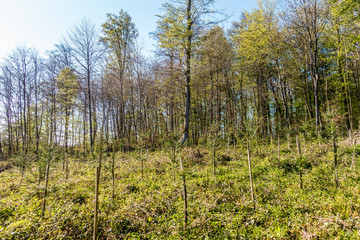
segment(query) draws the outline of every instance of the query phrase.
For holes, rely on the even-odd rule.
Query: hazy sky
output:
[[[118,13],[121,8],[129,13],[139,31],[140,38],[144,43],[145,54],[149,54],[153,49],[152,45],[154,42],[149,36],[149,32],[155,31],[157,18],[155,14],[161,14],[161,7],[165,0],[1,0],[0,15],[0,60],[13,50],[17,46],[25,45],[28,47],[34,47],[42,54],[47,50],[53,49],[54,44],[58,43],[62,37],[67,33],[67,30],[77,23],[84,17],[88,19],[100,29],[101,24],[106,20],[106,13]],[[256,6],[256,0],[216,0],[215,8],[220,9],[230,16],[228,23],[221,23],[227,28],[233,20],[238,20],[242,10],[250,10]]]

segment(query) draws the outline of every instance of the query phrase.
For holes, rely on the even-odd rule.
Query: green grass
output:
[[[218,151],[218,163],[215,177],[212,172],[212,161],[208,150],[204,149],[197,151],[187,150],[184,155],[187,176],[189,223],[184,229],[182,188],[178,164],[176,171],[176,182],[173,181],[172,164],[165,153],[159,151],[150,153],[146,156],[144,178],[141,178],[141,163],[134,154],[116,155],[115,185],[115,202],[112,201],[111,172],[102,166],[101,174],[99,204],[99,239],[252,239],[256,238],[277,239],[335,239],[360,239],[360,189],[359,158],[355,159],[355,167],[351,166],[351,152],[345,147],[340,147],[341,156],[339,166],[339,188],[334,183],[333,154],[328,146],[324,145],[320,148],[315,144],[306,146],[303,160],[298,159],[295,149],[281,151],[280,159],[277,158],[277,145],[272,152],[269,147],[262,147],[262,154],[252,153],[252,161],[256,206],[254,210],[251,198],[246,152],[238,148],[237,152],[223,149]],[[93,231],[95,172],[96,161],[90,160],[85,162],[77,159],[70,159],[70,170],[69,179],[65,180],[62,163],[55,163],[50,171],[49,191],[45,216],[41,217],[44,181],[38,186],[36,175],[26,171],[20,187],[21,175],[17,167],[0,172],[0,239],[91,239]],[[300,190],[299,165],[304,172],[303,177],[304,188]],[[110,157],[103,163],[110,166]]]

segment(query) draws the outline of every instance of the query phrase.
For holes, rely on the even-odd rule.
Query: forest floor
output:
[[[338,185],[335,180],[334,154],[330,143],[314,142],[302,145],[303,157],[299,157],[294,143],[281,145],[279,154],[277,146],[264,146],[253,149],[251,159],[255,196],[255,208],[251,198],[248,162],[245,145],[218,148],[216,156],[216,174],[213,173],[212,155],[207,148],[187,148],[181,153],[184,160],[188,197],[188,222],[186,228],[184,222],[184,207],[183,189],[178,160],[175,164],[175,182],[173,174],[173,165],[166,152],[156,151],[143,154],[144,170],[142,175],[141,162],[135,153],[118,153],[115,158],[114,200],[112,195],[113,191],[110,156],[104,157],[101,169],[99,201],[99,218],[98,229],[99,239],[252,239],[256,238],[275,239],[360,239],[360,233],[360,146],[341,144],[338,149]],[[41,217],[45,180],[38,184],[35,164],[21,176],[19,168],[13,167],[0,172],[0,239],[91,239],[93,232],[95,173],[96,160],[86,160],[69,158],[69,178],[65,178],[62,162],[51,164],[45,215]],[[300,186],[300,172],[302,176],[303,189]]]

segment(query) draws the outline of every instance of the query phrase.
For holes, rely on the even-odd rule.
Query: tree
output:
[[[331,7],[331,20],[326,29],[324,42],[327,49],[329,49],[330,54],[326,60],[329,66],[329,70],[327,82],[326,82],[329,87],[335,91],[332,97],[332,91],[327,87],[326,95],[327,97],[327,112],[330,108],[330,105],[335,103],[338,109],[338,113],[344,116],[344,123],[342,125],[346,131],[350,130],[352,131],[358,126],[359,106],[359,99],[357,79],[356,68],[358,64],[357,58],[358,46],[358,22],[355,17],[356,8],[345,12],[340,12],[338,8],[347,2],[336,1]]]
[[[287,7],[285,11],[285,18],[287,26],[293,33],[293,44],[299,48],[306,55],[306,63],[309,68],[305,70],[307,75],[309,73],[314,89],[313,96],[314,100],[315,116],[316,129],[319,131],[321,124],[321,102],[319,96],[320,70],[321,39],[322,39],[325,27],[328,23],[328,12],[329,6],[327,2],[323,0],[289,0],[287,3]]]
[[[2,91],[1,91],[0,95],[3,105],[5,111],[6,123],[7,132],[8,156],[10,156],[13,152],[13,118],[14,112],[13,108],[14,102],[13,104],[15,92],[14,91],[14,82],[13,78],[12,78],[9,70],[6,66],[2,66],[2,69],[0,81]]]
[[[229,130],[230,126],[235,123],[235,108],[234,86],[234,82],[231,76],[231,72],[233,65],[234,52],[230,43],[225,34],[224,30],[218,26],[214,26],[207,31],[201,39],[202,44],[197,47],[197,53],[194,59],[194,79],[197,81],[192,85],[195,89],[194,98],[195,105],[193,109],[194,113],[193,117],[194,121],[193,127],[194,131],[193,135],[200,135],[200,133],[205,133],[205,139],[207,139],[210,126],[217,126],[217,131],[223,130],[223,126]],[[198,136],[194,136],[194,141],[196,144]],[[201,121],[196,121],[195,117],[202,119]],[[203,102],[205,102],[205,107],[202,109]]]
[[[28,152],[32,143],[31,108],[34,99],[33,96],[37,76],[36,76],[38,64],[37,63],[38,55],[35,49],[24,47],[17,47],[4,62],[3,68],[3,81],[5,93],[5,103],[9,108],[14,103],[15,119],[12,119],[12,113],[10,108],[7,113],[9,132],[10,136],[8,137],[11,139],[11,126],[9,121],[16,121],[19,126],[19,134],[21,135],[22,143],[22,152]],[[8,92],[13,90],[15,94]],[[19,143],[17,137],[17,144]]]
[[[119,111],[120,118],[119,123],[120,128],[118,133],[119,137],[124,136],[125,132],[125,92],[124,88],[125,80],[125,74],[129,69],[131,54],[133,50],[134,46],[134,41],[138,36],[138,32],[131,18],[127,12],[120,10],[119,15],[111,14],[107,14],[107,21],[102,24],[102,29],[103,35],[101,39],[105,45],[108,50],[108,67],[109,71],[114,75],[118,82],[120,89],[118,94],[120,102]]]
[[[215,0],[181,0],[179,1],[173,0],[164,4],[163,7],[165,12],[163,16],[159,16],[158,27],[157,32],[155,33],[159,40],[159,44],[160,48],[170,49],[171,50],[176,48],[176,46],[180,48],[181,56],[184,58],[185,66],[184,74],[185,78],[185,107],[184,124],[182,144],[186,142],[189,136],[190,120],[191,90],[191,64],[194,46],[198,43],[199,37],[205,27],[215,23],[212,21],[204,22],[203,17],[207,14],[215,12],[210,9]]]
[[[348,15],[350,14],[352,20],[355,20],[360,18],[359,12],[360,2],[356,0],[332,0],[333,4],[334,4],[333,13],[338,16],[344,15]]]
[[[248,98],[253,98],[253,106],[247,106],[253,108],[254,112],[251,116],[256,122],[257,127],[260,130],[258,135],[266,138],[272,132],[271,111],[271,101],[274,99],[276,116],[280,118],[282,123],[289,125],[289,108],[287,102],[287,95],[285,78],[281,77],[284,75],[281,71],[285,52],[281,51],[281,46],[278,22],[275,16],[275,6],[268,2],[262,3],[260,1],[259,8],[250,12],[243,12],[240,22],[234,24],[232,32],[232,39],[236,54],[236,68],[243,76],[243,88],[248,89]],[[282,91],[282,97],[278,95]],[[281,127],[281,123],[275,127]]]
[[[43,103],[44,109],[46,106],[46,111],[44,111],[45,122],[46,126],[46,137],[47,141],[45,141],[49,147],[57,144],[57,128],[58,124],[57,111],[58,107],[57,100],[58,89],[57,87],[56,78],[60,70],[58,63],[56,60],[54,51],[49,51],[47,57],[43,63],[44,73],[42,85],[41,89],[43,97]]]
[[[84,107],[88,106],[87,107],[89,117],[90,147],[90,151],[92,151],[94,143],[95,136],[94,121],[93,117],[97,115],[93,114],[95,111],[93,102],[94,100],[92,94],[92,83],[96,77],[97,73],[99,69],[100,61],[102,57],[102,53],[95,26],[91,24],[88,20],[84,19],[78,24],[74,26],[70,31],[68,37],[68,44],[71,49],[71,55],[75,61],[75,71],[79,77],[81,79],[85,81],[85,85],[82,85],[82,89],[84,90],[84,103],[85,101]]]
[[[69,123],[71,111],[71,109],[74,105],[76,97],[77,97],[79,88],[78,86],[77,77],[72,70],[71,70],[67,67],[63,69],[62,69],[60,73],[56,78],[57,84],[59,90],[58,95],[58,101],[61,107],[65,114],[65,144],[66,152],[68,152],[68,139]]]

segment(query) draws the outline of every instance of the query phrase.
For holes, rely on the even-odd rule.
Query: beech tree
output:
[[[197,53],[194,59],[194,77],[196,82],[193,85],[195,89],[194,98],[195,106],[193,111],[195,112],[193,128],[194,130],[193,137],[195,144],[202,133],[206,141],[209,136],[211,127],[216,126],[217,130],[222,130],[222,126],[226,127],[227,132],[236,123],[235,110],[235,103],[234,82],[232,78],[232,73],[234,52],[230,43],[223,29],[218,26],[214,26],[204,34],[201,39],[202,44],[197,47]],[[202,120],[198,122],[195,118],[199,118]],[[203,107],[203,101],[206,106]]]
[[[75,71],[81,80],[86,81],[81,84],[82,89],[84,92],[84,107],[87,107],[89,125],[90,143],[90,151],[92,151],[94,143],[96,130],[94,123],[96,124],[96,120],[94,118],[95,114],[94,100],[92,94],[92,85],[94,80],[98,77],[98,73],[100,69],[100,62],[102,55],[101,46],[99,42],[98,35],[96,31],[95,26],[85,19],[83,19],[80,23],[74,26],[70,31],[68,37],[67,42],[70,47],[71,51],[71,55],[74,59]],[[84,109],[84,113],[86,112]]]
[[[15,149],[13,149],[13,136],[14,128],[13,124],[14,124],[13,120],[14,110],[13,111],[14,104],[13,102],[15,93],[14,92],[14,81],[10,74],[9,70],[6,66],[2,66],[1,73],[0,81],[2,90],[0,94],[5,113],[6,124],[7,136],[7,143],[8,147],[7,154],[8,156],[12,156],[11,155]]]
[[[284,122],[288,123],[289,119],[289,114],[287,102],[287,94],[282,79],[282,73],[279,72],[281,68],[282,61],[277,57],[280,46],[280,42],[275,38],[278,34],[278,28],[277,21],[274,14],[274,6],[261,4],[259,8],[250,13],[244,11],[240,22],[234,24],[232,35],[232,40],[234,44],[237,58],[236,66],[243,76],[243,87],[248,89],[246,98],[253,98],[254,100],[248,108],[253,108],[255,112],[253,113],[252,117],[255,121],[259,131],[258,135],[266,139],[271,133],[272,129],[271,124],[271,100],[274,99],[276,104],[275,112]],[[283,89],[283,97],[279,96],[277,89]],[[284,112],[285,117],[281,116]]]
[[[131,54],[134,48],[134,42],[139,35],[135,26],[127,12],[121,10],[118,15],[112,14],[107,14],[107,21],[102,24],[102,30],[103,36],[101,39],[108,51],[108,72],[117,80],[115,84],[120,87],[117,91],[116,96],[118,96],[119,103],[118,116],[118,138],[125,136],[125,104],[125,89],[124,89],[126,73],[129,69]]]
[[[67,153],[68,151],[69,122],[70,118],[71,110],[74,105],[74,103],[78,93],[78,86],[77,77],[74,73],[73,71],[66,67],[59,74],[56,79],[57,83],[57,86],[59,90],[58,96],[58,100],[62,110],[64,112],[65,116],[65,147]]]
[[[12,145],[12,121],[14,121],[17,126],[16,132],[15,130],[17,151],[20,143],[19,141],[21,137],[22,152],[28,152],[30,149],[33,139],[32,140],[31,108],[34,99],[33,95],[35,88],[37,75],[38,61],[37,51],[33,49],[24,47],[17,47],[5,60],[2,69],[3,72],[2,77],[2,81],[4,88],[3,99],[6,107],[9,107],[6,113],[9,130],[9,145]],[[10,146],[9,152],[11,152],[11,148]],[[14,119],[12,118],[14,113]]]
[[[315,122],[317,131],[319,131],[321,126],[321,103],[319,95],[320,79],[320,59],[321,49],[320,45],[324,32],[325,28],[328,23],[329,4],[325,1],[321,0],[290,0],[286,2],[285,19],[288,27],[293,33],[294,39],[293,44],[297,45],[300,51],[300,48],[306,57],[306,74],[309,73],[311,81],[313,85],[313,94],[315,114]]]
[[[180,57],[184,59],[185,95],[185,108],[182,144],[186,142],[189,136],[190,120],[191,88],[191,64],[194,46],[197,44],[202,30],[207,26],[215,23],[211,21],[205,22],[203,19],[206,14],[213,13],[211,7],[215,0],[183,0],[177,1],[173,0],[163,4],[163,7],[165,12],[163,15],[159,15],[158,28],[156,34],[159,40],[159,48],[173,49],[177,46],[180,52]]]
[[[335,4],[334,5],[333,11],[335,15],[350,15],[352,20],[358,19],[360,18],[359,11],[360,4],[359,1],[355,0],[333,0],[331,1]]]

